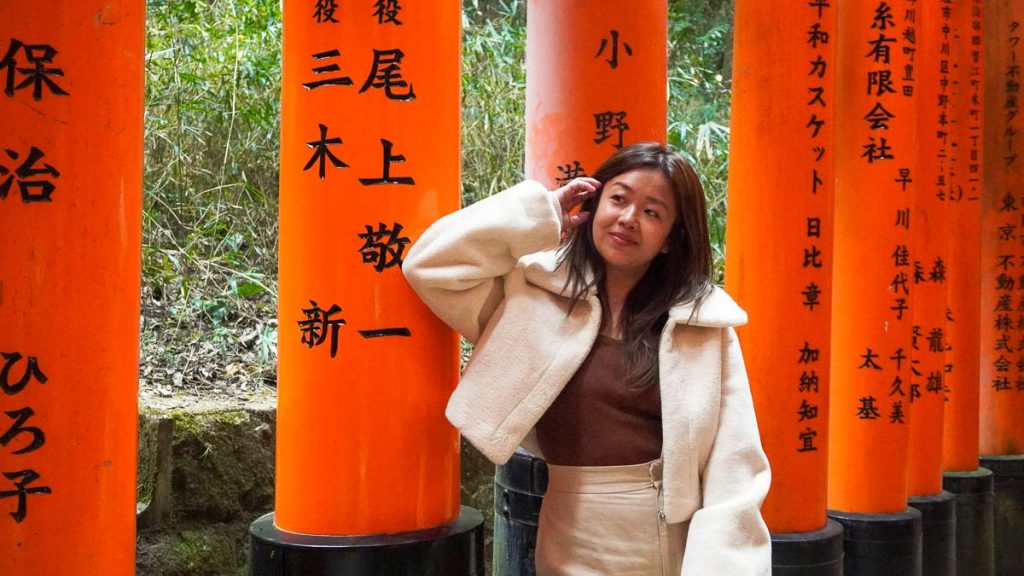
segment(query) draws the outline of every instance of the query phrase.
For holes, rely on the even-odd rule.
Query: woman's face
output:
[[[593,221],[593,236],[596,249],[604,261],[608,277],[624,277],[640,279],[657,255],[668,250],[668,239],[678,211],[676,198],[669,181],[658,169],[636,169],[616,176],[603,185]]]

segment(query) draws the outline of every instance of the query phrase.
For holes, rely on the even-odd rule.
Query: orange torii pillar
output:
[[[666,142],[667,118],[667,0],[531,0],[527,1],[525,175],[554,190],[576,177],[591,175],[601,163],[622,146],[642,141]],[[494,575],[532,574],[538,515],[547,483],[546,463],[520,448],[505,465],[497,467],[495,481]]]
[[[667,108],[667,0],[530,0],[527,4],[527,51],[525,175],[553,189],[576,177],[589,175],[609,156],[624,145],[644,141],[666,142]]]
[[[904,48],[912,46],[903,32],[915,0],[838,3],[837,81],[835,130],[834,279],[833,285],[830,429],[828,496],[829,515],[844,525],[845,573],[921,575],[921,513],[907,506],[907,447],[909,438],[913,271],[914,253],[911,235],[917,149],[916,76],[905,74],[912,57]]]
[[[1021,67],[1024,63],[1024,28],[1024,4],[1017,0],[988,0],[985,7],[985,93],[983,177],[987,190],[982,200],[981,371],[980,465],[994,473],[994,541],[995,573],[1009,576],[1024,576],[1024,546],[1020,546],[1020,537],[1024,532],[1024,353],[1024,249],[1024,226],[1024,119],[1020,114]]]
[[[944,419],[944,386],[947,342],[947,325],[946,318],[947,204],[942,197],[945,193],[944,181],[948,176],[949,140],[940,119],[948,114],[948,95],[945,90],[942,44],[942,10],[945,5],[939,0],[925,0],[918,3],[914,26],[907,28],[915,34],[916,46],[910,47],[915,59],[910,73],[915,79],[914,90],[918,105],[918,133],[919,139],[912,218],[913,274],[913,290],[910,387],[909,394],[913,414],[910,423],[907,484],[910,505],[922,513],[922,567],[925,574],[937,576],[953,576],[955,572],[955,502],[952,494],[943,490],[942,447]]]
[[[774,572],[789,574],[842,574],[842,526],[826,516],[830,327],[831,310],[834,171],[834,145],[836,9],[827,2],[811,3],[801,0],[773,4],[757,0],[736,1],[726,263],[726,288],[751,317],[750,324],[739,329],[764,448],[772,464],[772,487],[761,509],[772,535]],[[779,12],[792,15],[780,21]]]
[[[51,3],[0,2],[0,312],[0,572],[29,575],[72,574],[89,576],[134,574],[135,542],[138,350],[142,191],[144,46],[145,3],[141,0],[65,0]]]
[[[978,455],[979,430],[980,328],[980,256],[982,177],[983,48],[982,44],[983,0],[952,0],[941,12],[942,51],[949,91],[949,107],[942,128],[948,135],[950,150],[946,189],[940,193],[949,210],[947,289],[949,312],[947,318],[948,340],[943,450],[944,488],[956,497],[958,574],[993,574],[992,472],[979,466]]]
[[[282,93],[279,286],[279,382],[275,511],[252,524],[253,575],[402,574],[475,574],[482,569],[482,515],[460,505],[459,436],[444,418],[445,403],[458,378],[458,339],[415,295],[399,270],[408,247],[431,222],[459,207],[459,124],[460,2],[354,2],[285,0]]]

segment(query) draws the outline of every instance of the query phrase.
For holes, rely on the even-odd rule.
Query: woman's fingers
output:
[[[601,186],[600,182],[595,179],[587,177],[583,177],[574,179],[562,187],[553,192],[558,200],[562,212],[563,234],[577,228],[588,220],[590,216],[589,212],[582,211],[574,215],[571,211],[597,192]]]
[[[590,213],[585,211],[582,211],[576,214],[569,214],[566,219],[567,224],[566,229],[569,230],[575,229],[583,224],[589,219]]]
[[[563,211],[567,212],[584,201],[589,197],[597,192],[601,185],[600,181],[587,177],[581,177],[573,180],[564,186],[555,191]]]

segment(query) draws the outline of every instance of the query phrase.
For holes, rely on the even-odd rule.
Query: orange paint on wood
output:
[[[738,0],[736,6],[726,265],[726,288],[748,313],[751,322],[738,330],[750,379],[762,442],[772,466],[772,487],[761,511],[773,533],[808,532],[824,527],[826,520],[826,466],[827,462],[832,250],[833,226],[832,218],[835,90],[835,8],[808,6],[807,2],[766,3],[753,0]],[[814,42],[807,41],[810,28],[818,30]],[[779,12],[792,15],[780,21]]]
[[[904,50],[907,9],[913,8],[913,1],[839,3],[835,143],[836,181],[831,376],[830,437],[828,484],[828,508],[859,513],[893,513],[905,510],[909,408],[913,270],[913,250],[911,234],[915,160],[917,156],[916,99],[909,88],[916,89],[917,81],[903,75],[910,56]]]
[[[406,283],[398,266],[408,247],[432,221],[459,208],[459,113],[460,5],[457,1],[400,3],[401,12],[376,11],[373,3],[327,2],[314,12],[314,3],[285,0],[281,151],[279,350],[276,525],[283,530],[304,533],[346,535],[397,532],[432,527],[455,519],[459,509],[459,436],[443,417],[446,401],[458,378],[458,338],[421,303]]]
[[[980,453],[992,455],[1024,454],[1024,298],[1021,291],[1024,285],[1024,254],[1022,250],[1024,202],[1024,122],[1020,114],[1020,67],[1024,60],[1024,47],[1019,43],[1024,34],[1024,5],[1018,0],[988,0],[985,9],[985,54],[984,179],[986,190],[982,203],[981,308]]]
[[[942,446],[944,421],[945,371],[948,327],[946,321],[946,276],[948,220],[948,204],[939,197],[946,193],[943,182],[948,176],[949,143],[939,119],[948,113],[948,68],[943,66],[942,3],[938,0],[927,0],[919,4],[917,12],[917,45],[914,72],[917,77],[917,96],[919,104],[919,151],[914,196],[913,229],[914,263],[913,328],[911,352],[913,367],[911,374],[912,417],[910,424],[908,467],[908,491],[911,496],[933,495],[942,492]]]
[[[946,355],[950,367],[944,427],[943,468],[949,471],[971,471],[978,467],[980,350],[980,211],[982,192],[982,123],[983,81],[982,26],[983,0],[952,0],[950,26],[950,72],[951,87],[949,124],[950,156],[948,185],[945,194],[950,217],[948,298],[952,320],[948,324],[950,350]]]
[[[641,141],[666,142],[667,87],[667,0],[590,0],[571,2],[560,0],[529,0],[527,6],[526,175],[552,189],[577,176],[590,174],[619,147]]]
[[[0,433],[5,440],[0,452],[0,563],[4,574],[134,575],[139,302],[142,188],[144,1],[68,0],[49,3],[0,2],[0,176],[0,330]]]

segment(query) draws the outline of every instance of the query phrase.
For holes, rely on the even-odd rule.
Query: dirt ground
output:
[[[206,403],[221,404],[228,402],[243,404],[251,401],[262,402],[276,398],[276,305],[267,293],[251,300],[237,298],[208,302],[191,300],[177,292],[171,297],[170,290],[144,285],[142,291],[142,308],[140,336],[139,396],[141,404],[161,409],[178,409]]]

